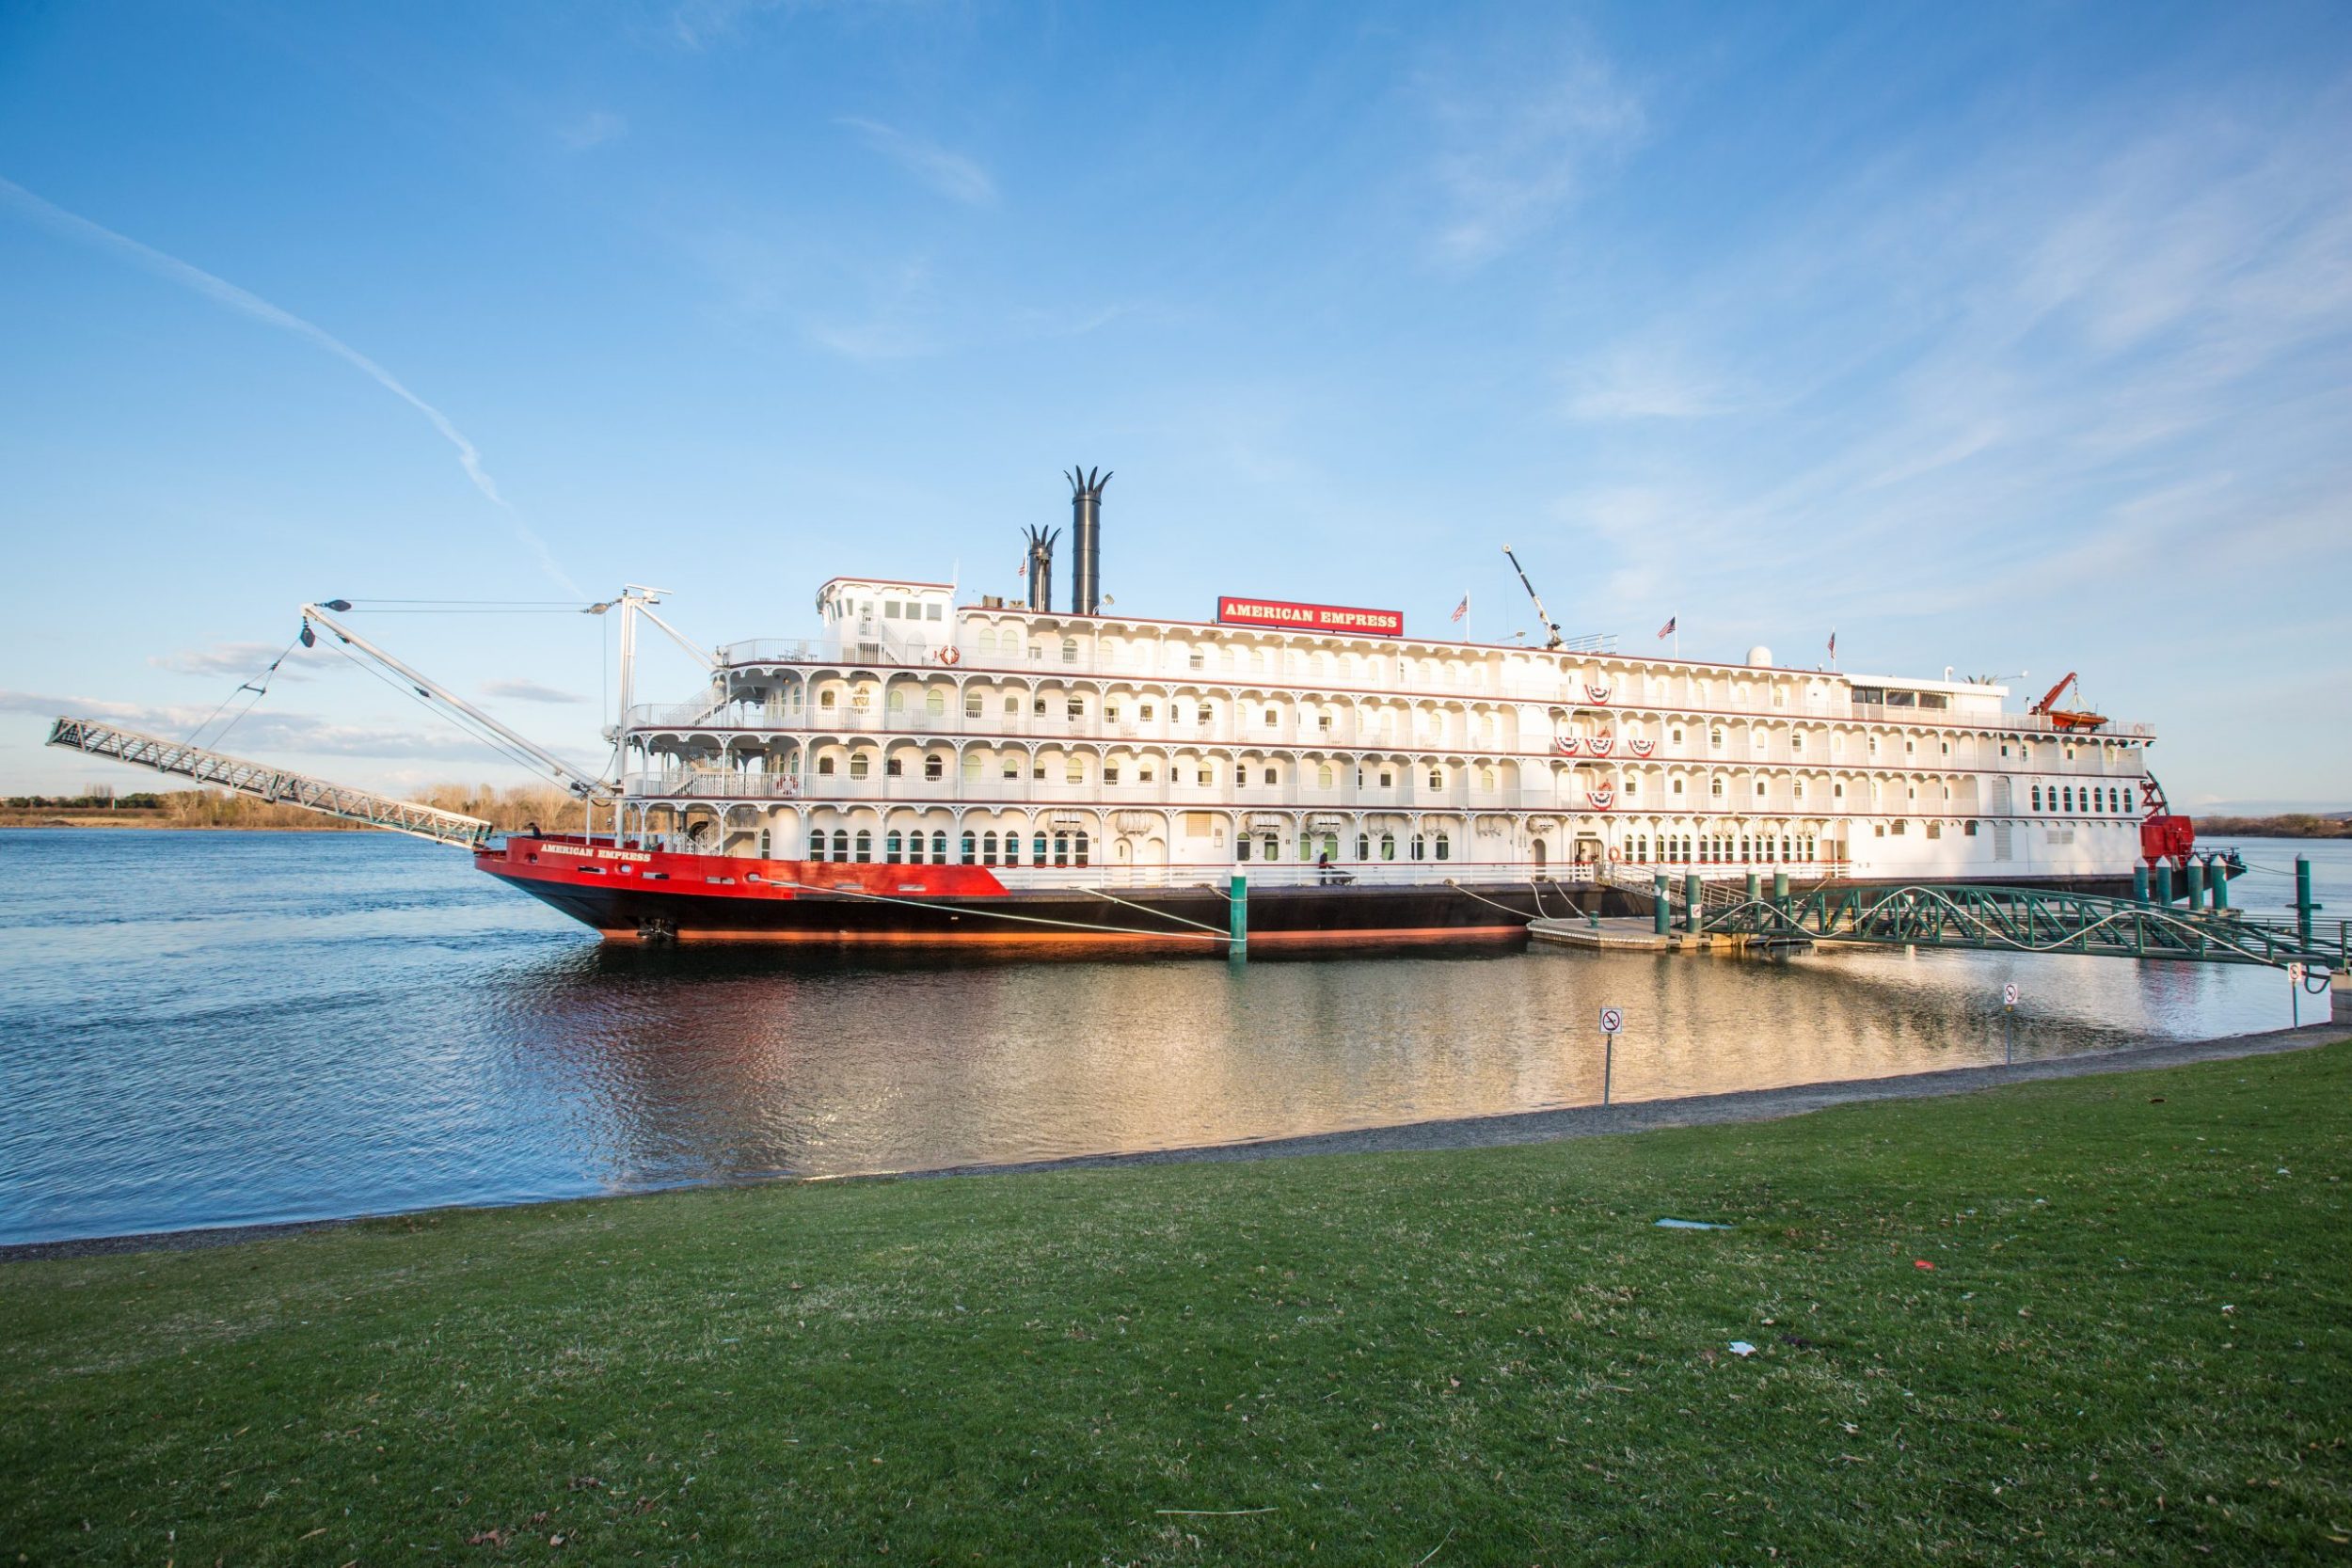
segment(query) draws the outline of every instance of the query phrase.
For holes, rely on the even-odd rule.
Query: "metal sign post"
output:
[[[2003,998],[2005,1023],[2005,1064],[2014,1065],[2014,1010],[2020,996],[2019,988],[2015,982],[2005,983],[2003,990]]]
[[[1604,1082],[1603,1103],[1606,1108],[1611,1102],[1613,1058],[1613,1037],[1621,1031],[1623,1021],[1622,1009],[1614,1007],[1602,1007],[1599,1014],[1599,1025],[1604,1037]]]
[[[2306,965],[2299,961],[2289,963],[2286,967],[2290,987],[2292,1016],[2292,1027],[2299,1028],[2299,1000],[2306,973]]]

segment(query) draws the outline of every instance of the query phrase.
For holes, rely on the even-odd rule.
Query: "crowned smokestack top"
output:
[[[1027,608],[1033,610],[1049,611],[1051,608],[1053,551],[1060,531],[1030,528],[1025,531],[1027,541],[1026,562]]]
[[[1073,488],[1073,528],[1074,555],[1073,613],[1087,615],[1099,614],[1101,596],[1100,573],[1100,509],[1102,493],[1112,476],[1109,472],[1074,467],[1065,474]]]

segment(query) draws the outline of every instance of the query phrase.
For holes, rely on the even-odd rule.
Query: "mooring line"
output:
[[[1169,936],[1184,940],[1229,942],[1232,939],[1221,932],[1197,937],[1188,932],[1139,930],[1017,914],[976,906],[952,906],[842,887],[827,887],[777,879],[771,885],[787,886],[814,893],[844,895],[961,915],[968,913],[991,918],[1078,930],[1126,936]]]

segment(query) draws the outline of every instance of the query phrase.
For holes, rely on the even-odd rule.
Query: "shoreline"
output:
[[[1306,1156],[1448,1151],[1527,1146],[1677,1128],[1782,1120],[1844,1105],[1965,1095],[2014,1085],[2117,1074],[2309,1050],[2352,1039],[2352,993],[2337,991],[2330,1022],[2249,1035],[2153,1043],[2062,1057],[1598,1106],[1584,1105],[1424,1121],[1250,1141],[820,1177],[777,1176],[695,1182],[628,1192],[606,1191],[567,1198],[456,1205],[344,1217],[126,1233],[108,1236],[0,1244],[0,1264],[137,1253],[199,1250],[419,1215],[598,1201],[672,1192],[796,1182],[865,1182],[1006,1176],[1136,1166],[1261,1161]]]

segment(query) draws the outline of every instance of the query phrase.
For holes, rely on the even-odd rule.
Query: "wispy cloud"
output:
[[[1429,74],[1423,89],[1439,141],[1433,170],[1443,212],[1434,242],[1438,258],[1451,265],[1474,269],[1528,240],[1554,222],[1584,190],[1595,170],[1640,140],[1646,125],[1643,105],[1598,52],[1573,43],[1535,55],[1529,64],[1454,64]]]
[[[492,698],[548,705],[574,705],[587,701],[584,697],[527,679],[514,678],[485,681],[480,689],[485,695]]]
[[[996,185],[988,171],[975,160],[887,124],[858,117],[842,117],[835,123],[857,134],[870,149],[898,165],[903,170],[942,196],[970,206],[987,206],[996,201]]]
[[[564,572],[546,542],[516,515],[484,467],[477,447],[439,409],[422,400],[377,362],[316,325],[205,271],[57,206],[1,177],[0,197],[54,230],[126,257],[145,269],[249,317],[298,336],[349,364],[418,411],[455,451],[465,473],[481,495],[508,516],[510,526],[550,577],[575,594],[585,592]]]
[[[583,151],[619,140],[626,135],[628,128],[625,117],[610,111],[596,110],[559,126],[556,131],[557,138],[572,151]]]
[[[246,716],[219,745],[231,753],[260,759],[271,756],[344,756],[373,758],[431,758],[480,762],[490,754],[482,744],[453,733],[422,732],[379,723],[330,720],[317,715],[263,708]],[[135,704],[87,697],[0,689],[0,712],[92,719],[167,738],[184,736],[214,713],[208,705]]]
[[[181,650],[167,655],[151,656],[147,662],[153,667],[174,673],[214,678],[231,678],[241,681],[259,679],[273,660],[284,657],[276,678],[297,681],[310,678],[295,666],[322,657],[316,650],[307,650],[294,643],[290,649],[255,641],[220,641],[200,649]]]

